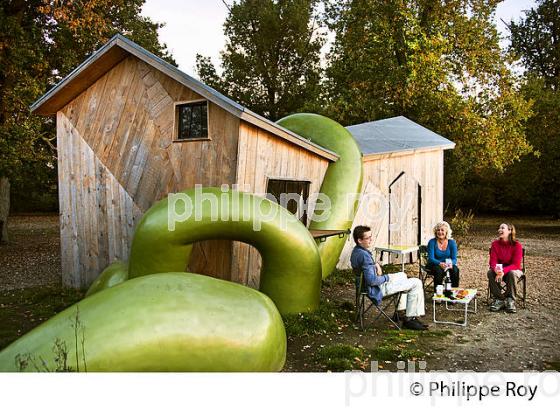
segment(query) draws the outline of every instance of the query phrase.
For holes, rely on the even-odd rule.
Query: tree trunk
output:
[[[8,241],[7,228],[7,222],[9,213],[10,205],[10,185],[9,181],[7,177],[0,177],[0,243],[4,243]]]

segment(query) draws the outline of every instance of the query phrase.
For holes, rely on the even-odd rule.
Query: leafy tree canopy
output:
[[[525,12],[525,17],[518,23],[512,21],[509,26],[511,33],[511,49],[516,52],[521,59],[527,71],[544,79],[546,85],[557,89],[560,81],[560,3],[556,0],[537,0],[537,7]]]
[[[303,110],[305,106],[317,100],[319,94],[320,70],[320,50],[324,42],[324,37],[320,32],[316,0],[242,0],[233,2],[228,16],[224,24],[224,32],[227,39],[225,49],[221,54],[221,63],[223,72],[220,76],[209,58],[197,54],[197,72],[202,81],[256,112],[275,120],[289,114]]]
[[[329,24],[337,35],[329,56],[329,66],[327,70],[328,92],[328,114],[346,124],[363,122],[391,116],[404,115],[447,137],[457,144],[449,163],[449,180],[458,186],[472,173],[481,173],[489,169],[501,171],[532,150],[524,136],[524,125],[530,114],[530,104],[519,95],[513,76],[506,65],[507,59],[499,46],[499,36],[492,20],[499,0],[448,0],[435,2],[430,0],[398,0],[390,2],[379,0],[334,0],[328,7]]]
[[[506,173],[504,184],[507,188],[510,203],[516,204],[517,210],[541,212],[560,216],[560,145],[560,2],[553,0],[538,0],[536,7],[525,12],[525,16],[519,23],[511,22],[509,26],[511,33],[511,50],[520,58],[526,69],[524,83],[521,89],[522,96],[533,102],[534,116],[529,120],[526,134],[528,140],[539,154],[538,158],[526,157]]]
[[[0,102],[0,176],[6,176],[16,181],[24,174],[29,174],[30,167],[54,182],[55,159],[54,122],[52,118],[43,118],[30,115],[28,106],[116,33],[120,32],[168,61],[173,62],[165,47],[158,42],[157,29],[162,26],[139,14],[145,0],[5,0],[0,5]],[[22,173],[23,166],[27,172]]]

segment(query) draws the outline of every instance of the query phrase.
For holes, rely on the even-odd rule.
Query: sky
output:
[[[147,0],[141,13],[156,22],[165,23],[164,27],[159,30],[160,41],[167,44],[168,49],[172,54],[180,69],[188,74],[195,76],[196,53],[211,57],[216,66],[220,64],[219,53],[224,48],[225,40],[223,33],[223,24],[227,15],[227,8],[221,0]],[[535,5],[535,0],[505,0],[497,7],[496,18],[497,25],[504,38],[507,34],[506,29],[502,21],[519,20],[523,15],[522,11],[530,8]],[[504,39],[502,45],[508,44]],[[226,0],[229,4],[232,0]]]

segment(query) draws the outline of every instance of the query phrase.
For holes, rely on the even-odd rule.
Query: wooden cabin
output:
[[[262,194],[269,192],[302,192],[308,195],[318,192],[329,163],[338,159],[336,154],[305,139],[250,111],[174,67],[122,36],[117,35],[78,67],[32,106],[32,112],[42,115],[56,115],[57,132],[62,274],[64,284],[79,288],[86,288],[110,262],[127,259],[135,226],[145,211],[155,202],[169,193],[191,188],[198,184],[205,186],[238,185],[240,190]],[[261,260],[257,251],[245,243],[217,240],[195,244],[189,270],[257,287]]]
[[[444,150],[454,149],[455,143],[402,116],[400,116],[347,127],[358,143],[363,155],[363,175],[362,196],[353,225],[367,225],[372,228],[373,244],[380,246],[392,246],[425,244],[433,235],[433,226],[443,219]],[[340,270],[350,268],[349,259],[354,243],[351,238],[346,244],[337,265]],[[393,262],[399,262],[396,257]]]

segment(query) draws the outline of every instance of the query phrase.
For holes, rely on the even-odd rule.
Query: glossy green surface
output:
[[[129,267],[129,274],[131,278],[153,273],[186,270],[191,247],[194,242],[211,239],[229,239],[248,243],[258,250],[262,258],[262,266],[260,280],[260,290],[272,299],[282,314],[310,311],[318,307],[320,294],[321,264],[319,253],[315,242],[306,227],[293,215],[283,207],[266,199],[250,194],[229,190],[225,192],[219,188],[202,188],[201,194],[215,198],[215,210],[212,209],[212,200],[202,201],[197,205],[197,195],[195,189],[184,191],[185,200],[171,201],[167,198],[157,203],[148,210],[137,227],[131,248]],[[199,215],[195,212],[180,222],[176,222],[174,231],[168,230],[168,213],[174,209],[178,215],[183,215],[188,203],[194,204]]]
[[[57,369],[53,348],[57,340],[65,345],[68,353],[67,366],[73,371],[277,371],[282,369],[286,353],[286,335],[280,314],[270,299],[260,292],[237,284],[199,275],[182,272],[143,276],[91,295],[42,324],[7,347],[0,354],[0,371],[53,371]],[[16,363],[16,355],[28,363],[22,370]]]
[[[317,144],[340,155],[338,161],[329,165],[322,184],[320,192],[328,196],[331,203],[331,211],[328,219],[322,222],[311,221],[309,229],[318,229],[345,230],[351,228],[358,205],[358,196],[361,192],[363,172],[361,151],[352,135],[340,124],[326,117],[315,114],[302,113],[291,115],[279,120],[278,124]],[[335,268],[347,238],[329,237],[326,241],[319,244],[322,266],[322,278],[327,277]]]
[[[104,270],[94,282],[92,283],[85,296],[87,297],[102,290],[115,286],[127,280],[128,278],[128,265],[121,261],[116,261],[111,264],[106,268]]]

